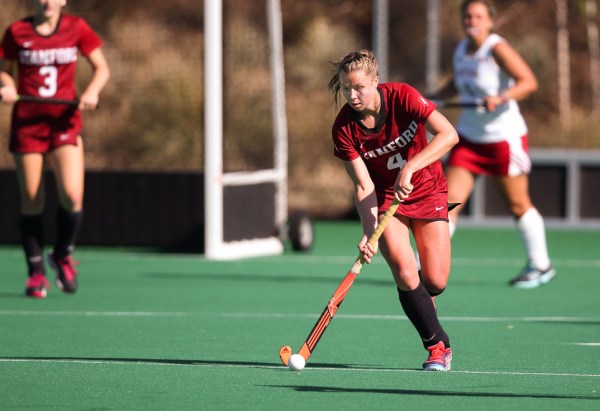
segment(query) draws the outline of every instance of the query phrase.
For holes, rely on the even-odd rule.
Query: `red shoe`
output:
[[[43,299],[47,294],[47,290],[50,286],[44,274],[40,272],[36,272],[29,277],[26,284],[26,288],[25,292],[26,296]]]
[[[50,265],[56,272],[56,284],[60,290],[66,293],[74,293],[77,289],[77,282],[76,278],[78,273],[74,266],[80,264],[69,255],[60,259],[55,257],[52,251],[48,253],[48,260]]]
[[[428,360],[422,364],[423,369],[427,371],[450,371],[451,368],[452,352],[451,348],[446,349],[444,343],[440,341],[435,345],[427,348],[430,354]]]

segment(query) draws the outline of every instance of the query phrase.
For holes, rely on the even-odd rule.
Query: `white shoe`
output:
[[[556,276],[556,270],[551,266],[545,270],[541,270],[535,267],[530,263],[528,263],[518,276],[510,281],[510,285],[519,288],[535,288],[543,284],[547,283]]]

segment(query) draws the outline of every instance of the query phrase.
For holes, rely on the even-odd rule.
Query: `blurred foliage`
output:
[[[71,0],[64,11],[82,15],[105,41],[104,50],[112,70],[112,78],[101,97],[101,109],[85,115],[86,162],[89,169],[148,170],[203,170],[203,104],[211,104],[211,95],[204,96],[203,71],[203,2],[199,0],[144,1],[140,0]],[[333,158],[329,129],[337,111],[325,87],[331,74],[329,61],[337,59],[350,50],[371,46],[372,18],[370,0],[282,0],[289,149],[289,202],[291,208],[342,210],[351,206],[350,185],[340,162]],[[600,119],[592,117],[588,51],[582,0],[569,1],[569,25],[571,48],[572,92],[575,127],[563,131],[558,124],[555,18],[555,2],[546,0],[497,0],[497,30],[521,52],[538,77],[541,90],[520,105],[530,127],[530,142],[533,147],[600,148]],[[224,79],[225,118],[224,161],[227,170],[250,170],[272,165],[272,136],[271,102],[265,1],[224,0]],[[390,1],[390,31],[389,80],[407,82],[422,90],[425,86],[426,0]],[[452,46],[462,36],[458,6],[461,0],[445,0],[441,2],[442,83],[450,73]],[[2,1],[1,27],[26,14],[28,2]],[[0,136],[6,147],[10,109],[0,108]],[[83,61],[79,70],[78,84],[81,91],[89,77],[89,69]],[[1,150],[0,167],[12,167],[12,161],[6,150]],[[457,113],[448,111],[447,116],[453,120]]]

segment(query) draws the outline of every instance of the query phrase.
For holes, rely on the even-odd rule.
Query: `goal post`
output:
[[[205,256],[209,259],[223,260],[265,255],[281,254],[284,250],[283,239],[287,217],[287,122],[285,108],[285,88],[280,0],[266,0],[266,12],[268,23],[269,59],[271,82],[271,112],[273,128],[273,168],[253,171],[224,172],[223,163],[224,104],[223,91],[223,0],[204,0],[205,47],[204,64],[204,84],[205,96],[210,96],[210,100],[205,97],[204,162],[205,185],[204,190],[205,201],[204,230]]]

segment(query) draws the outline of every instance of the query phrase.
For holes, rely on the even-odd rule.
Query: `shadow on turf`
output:
[[[405,395],[431,396],[440,397],[446,396],[457,397],[505,398],[525,398],[548,399],[564,399],[587,400],[600,400],[600,397],[595,396],[573,395],[547,394],[521,394],[501,393],[485,392],[481,393],[473,392],[460,392],[424,390],[383,389],[373,388],[354,388],[315,386],[272,385],[266,387],[279,388],[289,388],[299,392],[347,393],[369,393],[382,394]]]
[[[28,297],[23,293],[15,293],[3,292],[1,293],[0,294],[0,299],[11,298],[19,299],[26,298]]]
[[[274,388],[289,388],[299,392],[346,393],[367,393],[401,395],[433,396],[438,397],[446,396],[459,397],[504,398],[520,398],[600,400],[600,397],[594,396],[547,394],[526,394],[492,393],[458,392],[423,390],[385,389],[373,388],[352,388],[317,386],[269,385],[264,386]],[[196,360],[125,358],[79,357],[0,357],[0,360],[25,361],[72,362],[92,362],[115,363],[150,364],[197,366],[212,366],[281,368],[282,371],[288,372],[287,368],[279,363],[267,362]],[[336,364],[312,363],[311,366],[316,368],[339,369],[354,368],[356,366]]]

